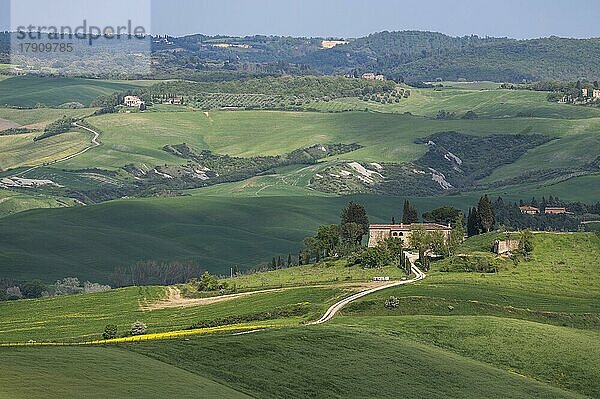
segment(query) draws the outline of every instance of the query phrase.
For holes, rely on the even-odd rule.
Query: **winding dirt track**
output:
[[[44,166],[61,162],[69,160],[78,156],[88,151],[101,145],[101,144],[98,140],[100,135],[99,133],[76,122],[74,122],[73,126],[83,129],[93,134],[93,137],[90,145],[74,154],[55,160],[51,162],[39,164],[29,168],[15,175],[15,177],[23,176],[25,174],[32,171]]]
[[[420,269],[416,267],[414,262],[418,256],[411,253],[407,253],[411,265],[411,269],[416,277],[409,280],[397,281],[392,283],[362,291],[344,299],[331,306],[320,319],[310,324],[323,324],[330,320],[346,305],[358,299],[373,293],[389,288],[402,285],[410,284],[424,279],[426,276]]]
[[[167,288],[167,297],[159,302],[140,304],[140,309],[148,311],[170,308],[178,308],[191,307],[205,305],[237,299],[248,296],[253,295],[272,292],[279,292],[308,287],[306,286],[279,288],[270,289],[240,293],[204,298],[183,298],[179,289],[171,286]],[[342,285],[349,287],[367,288],[348,297],[332,305],[320,319],[309,324],[322,324],[332,319],[343,307],[356,300],[376,292],[392,287],[414,283],[427,277],[415,264],[418,255],[406,252],[408,259],[411,264],[411,269],[415,276],[413,279],[397,281],[385,284],[375,282],[365,283],[351,283]],[[316,285],[315,287],[338,287],[341,285]]]

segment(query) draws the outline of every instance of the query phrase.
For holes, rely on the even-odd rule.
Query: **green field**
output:
[[[68,398],[84,397],[89,398],[123,397],[134,398],[163,397],[196,398],[200,395],[217,399],[242,399],[250,397],[202,376],[132,352],[113,348],[88,348],[42,348],[0,349],[0,354],[6,363],[12,365],[0,374],[0,383],[2,390],[0,397],[7,398],[45,397]]]
[[[26,210],[34,208],[52,208],[69,206],[73,206],[75,202],[71,199],[65,198],[56,198],[51,196],[41,195],[31,195],[3,189],[0,189],[0,218],[6,216]]]
[[[102,293],[8,302],[0,302],[0,322],[3,328],[0,332],[0,343],[15,343],[32,341],[69,342],[84,342],[99,339],[107,324],[116,324],[121,335],[127,332],[135,321],[140,320],[146,323],[150,333],[160,333],[187,329],[200,322],[218,319],[228,316],[241,316],[270,311],[288,306],[306,303],[310,305],[310,313],[306,316],[315,317],[325,310],[325,305],[353,289],[343,287],[297,288],[281,291],[258,293],[238,299],[185,308],[170,308],[151,310],[145,310],[145,306],[163,299],[165,294],[165,287],[131,287]],[[298,324],[302,319],[294,317],[286,323]]]
[[[377,328],[355,328],[326,326],[269,331],[245,336],[231,337],[210,337],[184,342],[149,343],[128,347],[132,350],[211,378],[218,382],[222,381],[239,390],[260,398],[396,398],[400,395],[404,398],[564,398],[580,396],[501,369],[493,365],[464,357],[449,350],[422,344],[404,335],[380,332]],[[231,359],[235,359],[238,368],[231,370]]]
[[[403,307],[398,309],[399,314],[463,315],[486,314],[495,316],[523,318],[552,324],[567,325],[599,330],[600,318],[598,303],[600,296],[600,266],[597,261],[600,250],[600,238],[592,233],[564,234],[541,233],[535,235],[536,250],[532,260],[515,266],[508,261],[508,270],[495,274],[465,273],[430,273],[427,279],[420,284],[388,290],[350,306],[346,311],[351,314],[381,314],[381,303],[386,296],[397,295],[410,309]],[[501,238],[503,234],[493,234],[468,240],[461,252],[484,251],[488,252],[495,239]],[[444,263],[434,264],[433,269],[438,270]],[[454,306],[451,313],[448,306]]]
[[[50,107],[57,107],[65,103],[76,102],[88,106],[97,98],[118,91],[125,91],[139,86],[136,81],[126,82],[119,82],[73,78],[55,78],[24,76],[18,76],[0,81],[0,105],[6,105],[22,107],[33,107],[40,104]]]
[[[35,137],[39,136],[39,133],[0,136],[0,171],[29,166],[34,166],[42,164],[50,163],[77,153],[90,145],[91,133],[68,132],[62,134],[53,136],[39,141],[34,141]]]
[[[213,273],[228,274],[231,267],[237,265],[244,269],[270,260],[274,256],[281,256],[286,259],[289,253],[296,255],[300,248],[301,241],[323,223],[338,223],[340,210],[352,199],[366,204],[372,222],[389,221],[392,215],[400,218],[403,198],[367,197],[270,197],[232,198],[204,196],[200,193],[189,197],[120,200],[92,206],[63,209],[33,210],[0,219],[0,276],[12,276],[16,278],[43,278],[49,281],[69,276],[75,276],[96,281],[108,281],[111,273],[117,267],[129,266],[144,260],[192,260]],[[457,196],[416,200],[417,205],[424,211],[446,203],[465,208],[476,201],[476,197]],[[56,226],[61,226],[60,234],[55,234]]]
[[[47,108],[27,109],[5,108],[0,107],[0,118],[8,120],[13,122],[20,126],[27,127],[38,130],[42,130],[49,123],[56,121],[64,116],[71,117],[83,117],[91,115],[96,110],[92,108],[76,109],[55,109]]]
[[[434,117],[441,110],[456,113],[456,117],[460,118],[468,111],[473,111],[481,118],[514,118],[520,116],[540,118],[567,118],[571,119],[596,117],[600,116],[600,110],[596,109],[548,102],[546,92],[540,92],[521,90],[482,90],[476,89],[466,90],[462,88],[422,89],[410,88],[411,96],[406,99],[402,99],[400,103],[384,104],[372,101],[366,101],[356,98],[348,98],[338,99],[327,102],[313,102],[308,105],[320,110],[330,112],[337,112],[345,110],[363,110],[367,108],[373,111],[388,113],[400,113],[409,112],[413,114]]]
[[[65,164],[67,168],[98,167],[113,169],[132,162],[153,165],[182,163],[180,159],[161,150],[164,145],[186,143],[218,153],[236,156],[275,155],[287,153],[295,149],[316,144],[343,143],[358,143],[366,147],[341,158],[372,162],[411,162],[426,152],[426,146],[415,144],[414,140],[441,131],[458,131],[470,134],[485,135],[496,133],[539,133],[561,138],[530,151],[516,163],[500,169],[502,177],[514,176],[525,164],[527,170],[581,165],[594,159],[594,154],[600,153],[600,144],[595,133],[600,126],[600,118],[592,118],[572,120],[547,118],[521,118],[443,121],[403,115],[358,112],[335,114],[268,111],[218,111],[206,113],[193,112],[158,112],[106,115],[89,119],[90,123],[102,130],[103,146]]]
[[[306,265],[291,267],[284,269],[243,275],[225,279],[228,284],[233,285],[241,290],[299,286],[308,285],[330,283],[334,284],[341,283],[350,283],[363,281],[368,282],[378,276],[387,276],[393,279],[400,279],[406,275],[399,267],[389,266],[383,268],[371,269],[364,269],[357,267],[348,267],[347,261],[344,260],[324,262],[316,265]],[[287,258],[281,259],[285,262]]]
[[[563,234],[535,233],[532,261],[522,261],[495,274],[438,272],[444,262],[435,262],[426,279],[417,284],[393,288],[364,298],[352,304],[330,323],[318,326],[301,326],[302,318],[274,320],[266,330],[250,334],[222,334],[124,344],[115,347],[55,348],[0,348],[0,353],[15,366],[0,379],[18,394],[40,391],[38,382],[24,386],[18,382],[21,375],[34,375],[49,367],[56,381],[75,381],[67,386],[46,383],[46,397],[75,397],[89,385],[102,393],[123,392],[129,379],[106,370],[125,364],[149,364],[184,385],[190,380],[210,391],[209,398],[240,393],[263,398],[330,398],[396,397],[402,391],[403,397],[518,398],[598,397],[600,389],[596,360],[600,354],[600,288],[597,258],[600,253],[600,237],[591,233]],[[308,302],[313,310],[305,317],[316,318],[331,303],[348,292],[338,288],[294,288],[200,306],[149,311],[139,308],[164,296],[163,287],[117,289],[105,293],[0,303],[0,342],[25,342],[29,340],[77,341],[97,338],[106,323],[116,323],[122,331],[135,320],[144,320],[152,332],[179,330],[199,321],[266,311],[279,307]],[[280,270],[232,280],[241,288],[272,286],[287,281],[306,284],[330,279],[324,265]],[[469,239],[459,251],[468,254],[483,251],[502,233],[494,233]],[[92,370],[84,366],[74,370],[68,364],[82,358],[100,365]],[[391,294],[401,299],[399,307],[390,311],[382,305]],[[139,377],[141,392],[154,386],[147,374]],[[185,387],[180,387],[182,398],[188,394]],[[234,358],[237,368],[230,368]]]

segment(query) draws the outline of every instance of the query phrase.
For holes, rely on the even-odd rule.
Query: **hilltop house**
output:
[[[136,107],[140,108],[144,104],[145,104],[143,100],[136,96],[130,95],[126,96],[125,96],[123,100],[123,104],[128,107]]]
[[[545,211],[545,214],[566,214],[567,212],[566,208],[562,207],[546,207],[544,211]]]
[[[372,224],[369,228],[369,238],[368,247],[375,247],[382,241],[391,237],[400,239],[404,244],[408,245],[412,230],[419,229],[423,229],[428,232],[441,231],[447,240],[452,230],[451,226],[446,226],[433,223],[417,223],[413,224]]]
[[[519,208],[521,212],[521,213],[525,214],[534,215],[541,213],[540,212],[539,208],[534,207],[530,206],[520,206]]]
[[[373,80],[384,81],[385,79],[384,75],[377,75],[373,73],[364,73],[362,76],[363,79],[369,80]]]

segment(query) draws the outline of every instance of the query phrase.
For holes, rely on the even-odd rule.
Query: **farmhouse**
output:
[[[385,76],[383,75],[377,75],[373,73],[364,73],[362,76],[363,79],[370,80],[374,80],[383,81],[385,80]]]
[[[545,214],[566,214],[567,212],[566,208],[562,207],[546,207],[545,210]]]
[[[441,231],[447,240],[452,230],[452,227],[433,223],[417,223],[413,224],[372,224],[369,228],[369,238],[368,247],[375,247],[382,241],[390,237],[399,238],[404,244],[408,244],[408,240],[410,239],[411,232],[416,229],[423,229],[428,232]]]
[[[141,107],[144,102],[140,98],[136,96],[128,95],[129,96],[125,96],[123,100],[123,104],[128,107]]]
[[[520,206],[519,208],[521,212],[521,213],[526,214],[532,215],[539,214],[540,212],[539,208],[534,207],[530,206]]]

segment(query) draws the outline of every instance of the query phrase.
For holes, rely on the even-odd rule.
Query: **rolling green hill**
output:
[[[3,397],[18,398],[37,397],[60,398],[74,398],[78,397],[95,398],[117,397],[144,398],[160,396],[164,397],[195,398],[199,395],[217,399],[245,399],[251,397],[204,377],[132,352],[113,348],[88,348],[44,348],[0,349],[3,360],[11,364],[10,370],[5,370],[0,377]]]
[[[17,382],[24,375],[34,376],[49,367],[57,381],[68,379],[82,382],[65,387],[53,383],[44,385],[47,397],[74,397],[89,386],[99,393],[122,392],[135,374],[109,373],[108,369],[129,365],[147,365],[180,383],[174,391],[187,398],[187,384],[200,384],[214,398],[223,393],[232,397],[238,392],[254,397],[342,398],[395,397],[402,391],[403,397],[518,398],[572,398],[596,397],[600,391],[596,359],[600,355],[599,336],[600,317],[597,256],[600,252],[600,239],[593,233],[560,234],[542,233],[533,235],[535,247],[530,261],[510,262],[498,273],[439,272],[447,261],[435,262],[426,279],[416,284],[392,288],[363,298],[347,307],[331,323],[315,326],[302,325],[300,321],[317,318],[329,304],[349,292],[341,286],[297,288],[280,292],[257,293],[247,297],[185,308],[144,310],[144,306],[163,297],[165,288],[155,287],[118,289],[102,293],[0,303],[0,321],[5,328],[0,334],[0,342],[53,341],[78,341],[95,338],[107,322],[117,323],[121,332],[135,320],[145,320],[152,332],[173,331],[200,321],[271,310],[297,303],[310,303],[312,311],[305,316],[268,321],[263,331],[244,334],[223,333],[165,340],[118,344],[114,347],[24,348],[0,348],[0,354],[14,365],[0,380],[17,392],[39,392],[41,385],[36,382],[25,386]],[[472,255],[482,252],[502,233],[493,233],[468,239],[459,252]],[[146,375],[135,378],[142,393],[158,384]],[[390,294],[399,298],[399,307],[390,310],[383,305]],[[266,273],[288,279],[290,269]],[[306,266],[304,284],[310,284],[311,267]],[[314,278],[321,278],[322,266],[313,266]],[[83,361],[76,370],[67,364]],[[86,367],[89,362],[97,364],[93,370]],[[238,368],[230,368],[233,358]]]
[[[149,343],[127,348],[202,375],[208,375],[216,381],[226,381],[237,389],[262,398],[363,398],[367,397],[397,398],[400,391],[403,398],[447,398],[451,397],[472,398],[552,398],[583,397],[574,393],[565,391],[498,368],[486,363],[473,360],[431,345],[423,345],[405,335],[381,332],[374,328],[331,327],[327,326],[266,332],[236,337],[209,337],[205,339],[194,339],[188,343],[179,342]],[[243,374],[230,369],[230,359],[236,359]]]
[[[88,106],[97,98],[118,91],[124,91],[138,86],[135,81],[127,82],[118,82],[71,78],[55,78],[24,76],[19,76],[0,81],[0,105],[8,105],[22,107],[33,107],[40,103],[50,107],[57,107],[63,104],[75,102]]]
[[[401,215],[402,198],[368,197],[296,197],[230,198],[195,195],[189,197],[144,199],[116,201],[93,206],[62,209],[33,210],[0,219],[0,277],[27,278],[42,278],[50,281],[69,276],[74,276],[95,281],[109,281],[109,276],[116,267],[128,266],[143,260],[194,260],[202,267],[214,273],[228,273],[230,267],[236,265],[246,268],[268,260],[273,256],[296,254],[299,249],[301,240],[313,232],[321,223],[338,223],[340,209],[353,199],[365,203],[373,222],[389,220],[392,214]],[[458,196],[454,198],[424,199],[416,203],[424,209],[443,204],[455,204],[464,208],[475,201],[475,197]]]

